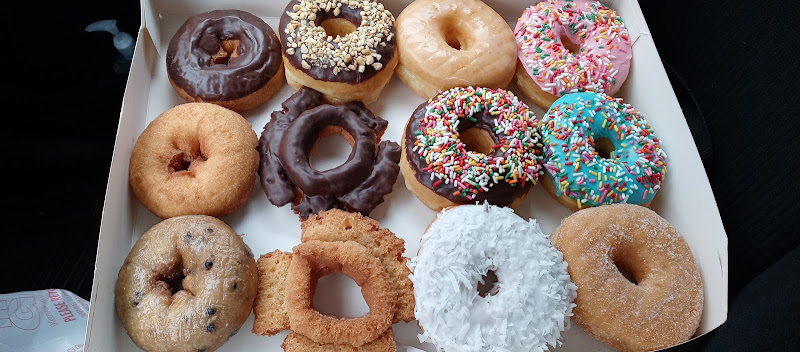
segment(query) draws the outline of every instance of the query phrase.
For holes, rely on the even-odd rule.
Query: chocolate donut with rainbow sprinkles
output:
[[[407,188],[427,206],[436,211],[455,205],[487,201],[493,205],[515,207],[525,197],[542,172],[542,143],[537,127],[538,121],[533,112],[511,92],[500,89],[457,87],[439,94],[417,108],[407,123],[402,141],[400,166]]]
[[[599,93],[584,92],[565,95],[556,101],[543,119],[541,131],[543,138],[546,174],[541,182],[544,188],[562,204],[573,211],[604,204],[629,203],[648,206],[662,185],[667,171],[666,154],[649,124],[637,110],[619,98],[615,98]]]

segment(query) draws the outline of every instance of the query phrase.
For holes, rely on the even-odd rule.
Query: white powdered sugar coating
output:
[[[577,288],[571,281],[562,255],[542,232],[535,220],[524,221],[510,209],[485,204],[459,206],[442,211],[424,234],[418,255],[409,262],[416,300],[415,314],[424,332],[418,336],[421,342],[430,341],[441,351],[546,351],[548,344],[554,347],[560,345],[561,331],[568,328]],[[498,276],[496,295],[479,296],[477,285],[490,269]]]

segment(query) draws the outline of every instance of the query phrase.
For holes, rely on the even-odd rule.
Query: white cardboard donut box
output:
[[[288,0],[277,1],[141,0],[141,25],[122,106],[102,217],[85,345],[86,351],[139,351],[124,330],[114,305],[114,289],[119,269],[132,246],[142,233],[160,220],[141,205],[132,192],[128,182],[128,163],[136,139],[150,121],[169,108],[184,102],[173,90],[167,78],[164,55],[169,41],[179,26],[191,15],[216,9],[241,9],[261,17],[277,31],[278,20]],[[668,220],[683,234],[699,264],[704,286],[705,305],[697,336],[704,335],[722,324],[727,318],[728,294],[727,237],[702,163],[681,109],[673,91],[638,3],[634,0],[605,0],[605,4],[616,10],[624,20],[634,42],[631,72],[618,95],[642,112],[662,140],[669,159],[669,171],[662,189],[653,201],[651,208]],[[289,206],[277,207],[270,204],[257,181],[251,197],[241,209],[222,219],[244,238],[257,257],[277,249],[289,251],[300,242],[300,222]],[[437,213],[426,207],[407,190],[400,174],[389,196],[369,215],[406,241],[406,257],[417,253],[421,234]],[[390,122],[383,138],[399,142],[406,122],[412,112],[424,99],[414,94],[394,76],[377,101],[367,105],[375,114]],[[359,316],[368,310],[357,286],[342,276],[331,275],[320,280],[320,286],[329,289],[331,295],[314,302],[323,311],[350,316]],[[536,219],[545,233],[550,233],[570,212],[546,193],[541,186],[535,186],[517,212],[522,217]],[[243,350],[280,351],[286,332],[268,338],[251,333],[253,314],[238,333],[222,346],[220,351],[238,351]],[[295,91],[286,84],[265,104],[243,114],[259,136],[270,116]],[[605,351],[611,349],[589,336],[573,323],[563,335],[563,344],[552,351]],[[408,346],[435,352],[434,345],[419,343],[417,322],[395,324],[393,328],[399,351]],[[512,0],[485,0],[513,26],[523,9],[536,1]],[[385,0],[384,5],[397,17],[410,0]],[[329,147],[345,156],[350,148],[343,142]],[[540,119],[545,112],[527,101]],[[507,89],[520,93],[513,83]]]

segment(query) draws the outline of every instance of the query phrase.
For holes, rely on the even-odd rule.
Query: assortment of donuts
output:
[[[693,253],[679,231],[649,207],[668,174],[666,147],[640,111],[616,95],[629,72],[633,52],[631,38],[620,15],[600,2],[585,0],[544,0],[523,9],[514,27],[480,0],[415,0],[396,16],[376,0],[290,0],[275,30],[254,14],[229,8],[191,16],[174,34],[166,53],[167,78],[182,103],[163,112],[140,133],[130,156],[129,182],[134,195],[160,221],[139,237],[121,267],[115,289],[116,311],[133,343],[147,351],[213,351],[237,333],[253,311],[253,334],[269,337],[288,330],[282,346],[287,351],[395,351],[393,323],[417,321],[420,339],[441,351],[544,351],[561,345],[562,334],[574,322],[594,338],[619,351],[649,351],[682,343],[696,334],[703,310],[703,285]],[[292,250],[255,254],[238,233],[221,219],[243,208],[258,183],[270,204],[290,209],[302,229]],[[369,215],[385,201],[401,175],[407,189],[437,216],[420,235],[419,252],[407,255],[404,241]],[[318,279],[335,272],[347,275],[359,286],[370,311],[358,318],[339,317],[318,312],[313,303]],[[515,213],[539,183],[560,205],[572,211],[551,234],[543,233],[536,220]],[[370,108],[394,74],[409,90],[425,99],[409,116],[379,116]],[[321,139],[338,134],[353,148],[343,165],[318,171],[310,160]],[[263,126],[253,126],[246,115],[274,97],[285,80],[294,91]],[[388,124],[405,124],[401,136],[385,136]],[[547,112],[539,117],[524,101],[530,101]]]

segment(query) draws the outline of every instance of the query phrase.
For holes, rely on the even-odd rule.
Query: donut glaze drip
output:
[[[320,5],[304,0],[295,0],[288,4],[281,18],[279,26],[283,54],[291,65],[316,80],[357,84],[366,81],[376,75],[386,62],[390,61],[395,52],[394,18],[389,11],[384,9],[383,5],[371,0],[359,1],[345,1],[329,0]],[[347,35],[334,37],[327,35],[322,25],[324,21],[333,18],[339,18],[350,21],[357,29]]]
[[[278,72],[281,64],[281,56],[277,49],[280,45],[274,31],[259,18],[247,12],[236,10],[216,10],[191,17],[182,25],[170,42],[166,56],[167,70],[170,80],[193,97],[198,97],[205,101],[221,101],[234,100],[248,95],[258,90]],[[224,51],[222,44],[226,41],[238,41],[234,51],[223,55],[225,60],[213,59]]]
[[[405,134],[408,162],[419,182],[436,193],[456,203],[465,203],[488,200],[492,205],[505,206],[526,193],[535,182],[541,171],[541,140],[535,128],[537,121],[527,107],[515,97],[502,90],[492,90],[484,88],[454,88],[437,96],[417,108],[406,126]],[[495,144],[490,153],[486,155],[464,149],[464,144],[457,140],[449,140],[453,130],[455,137],[471,128],[479,128],[488,131]],[[443,126],[455,126],[447,131],[442,131]],[[513,126],[505,131],[503,126]],[[466,104],[457,106],[453,103]]]
[[[321,211],[336,208],[368,215],[374,207],[383,202],[383,196],[390,192],[399,172],[400,147],[397,143],[386,141],[376,143],[388,125],[387,121],[375,116],[360,102],[351,102],[341,106],[322,105],[322,94],[310,88],[303,88],[282,103],[283,110],[272,113],[270,122],[264,127],[258,147],[261,157],[259,172],[262,187],[271,203],[278,206],[293,202],[293,210],[304,219]],[[354,139],[353,150],[345,163],[333,169],[322,171],[315,170],[310,165],[308,159],[312,148],[322,130],[330,126],[339,127]],[[295,191],[296,187],[302,193],[299,202]]]

